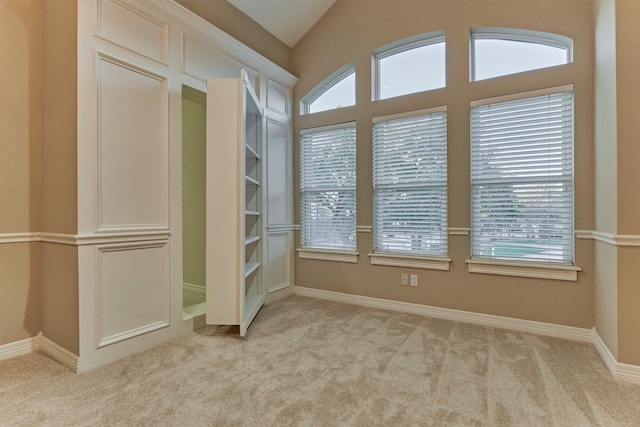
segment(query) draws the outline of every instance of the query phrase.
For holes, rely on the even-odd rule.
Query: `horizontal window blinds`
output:
[[[471,107],[471,249],[473,257],[482,257],[552,262],[572,262],[574,221],[573,195],[573,91]]]
[[[301,132],[300,155],[301,219],[301,243],[303,247],[348,250],[355,250],[356,246],[356,133],[355,122],[344,125],[306,130]]]
[[[446,112],[440,111],[428,114],[384,120],[375,120],[373,127],[374,245],[374,251],[379,252],[403,253],[442,256],[447,255],[447,121]]]

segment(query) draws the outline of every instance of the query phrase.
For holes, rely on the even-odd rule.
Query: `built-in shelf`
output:
[[[252,236],[250,237],[246,237],[245,240],[245,245],[249,245],[253,243],[257,242],[260,240],[260,236]]]
[[[260,267],[260,263],[258,262],[250,262],[245,265],[245,269],[244,274],[245,278],[249,276],[253,273]]]
[[[245,176],[245,181],[251,184],[260,186],[260,182],[257,180],[249,176]]]
[[[207,296],[207,323],[219,325],[240,325],[240,335],[244,336],[251,322],[264,302],[266,294],[262,276],[264,217],[265,187],[260,182],[266,182],[264,162],[261,154],[265,152],[263,135],[265,127],[262,107],[246,75],[243,71],[240,79],[211,79],[207,81],[207,93],[216,94],[207,100],[207,115],[208,121],[207,146],[230,146],[229,135],[235,138],[232,149],[208,153],[207,176],[207,192],[216,203],[216,207],[207,217]],[[244,113],[240,127],[235,119],[240,111]],[[240,206],[237,202],[238,194],[243,202]],[[242,246],[238,249],[238,242],[243,242]]]
[[[248,158],[260,160],[260,156],[250,145],[246,144],[245,143],[246,153],[246,157]]]

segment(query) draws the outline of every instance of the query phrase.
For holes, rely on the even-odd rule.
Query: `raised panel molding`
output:
[[[284,288],[291,285],[291,268],[292,240],[292,234],[290,230],[278,233],[269,233],[267,237],[267,262],[266,287],[268,292],[273,292]]]
[[[290,116],[290,112],[289,91],[280,85],[270,80],[267,81],[266,100],[266,105],[268,109],[286,116]]]
[[[168,61],[168,24],[154,20],[150,17],[141,13],[117,0],[98,0],[97,35],[102,38],[134,52],[166,65]]]
[[[98,88],[98,231],[123,231],[127,230],[146,231],[168,230],[169,225],[168,120],[168,95],[167,78],[106,55],[99,53],[97,58]]]
[[[119,0],[122,4],[137,3],[142,4],[147,8],[168,18],[183,28],[188,28],[191,36],[196,36],[204,41],[213,49],[228,56],[239,63],[246,69],[257,70],[284,87],[292,88],[298,81],[297,77],[288,72],[263,56],[258,54],[248,47],[186,8],[174,1],[168,0]]]
[[[144,244],[137,243],[125,244],[117,244],[97,246],[98,268],[96,326],[98,348],[165,327],[170,325],[170,298],[169,253],[167,242],[151,242]]]

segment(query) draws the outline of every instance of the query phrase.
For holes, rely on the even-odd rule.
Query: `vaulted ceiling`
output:
[[[337,0],[227,0],[288,46],[293,47]]]

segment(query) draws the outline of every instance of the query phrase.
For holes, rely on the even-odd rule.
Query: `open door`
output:
[[[266,292],[263,285],[264,223],[264,180],[264,130],[263,109],[249,82],[246,72],[242,70],[240,79],[211,79],[207,81],[206,216],[206,323],[216,325],[238,325],[242,337],[264,303]]]

